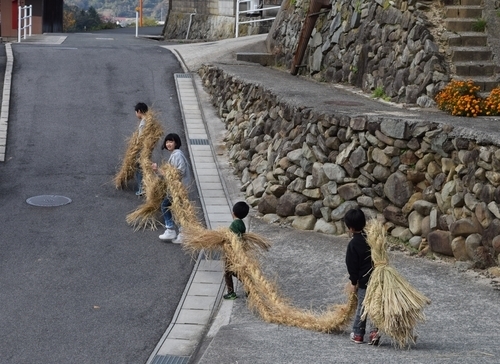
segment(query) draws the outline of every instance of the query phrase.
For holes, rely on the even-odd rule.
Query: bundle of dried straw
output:
[[[258,253],[269,248],[270,242],[256,234],[246,233],[240,238],[228,229],[226,228],[211,231],[202,229],[185,231],[184,248],[193,254],[201,250],[208,251],[222,251],[231,271],[235,272],[248,294],[248,304],[250,308],[257,312],[264,321],[328,333],[342,330],[349,322],[356,308],[357,301],[354,293],[348,297],[347,303],[329,306],[324,312],[315,312],[294,307],[289,302],[280,292],[276,284],[267,280],[263,274],[258,259]]]
[[[127,215],[127,222],[132,225],[137,229],[150,227],[149,228],[155,229],[161,224],[157,219],[159,208],[165,196],[170,195],[172,216],[177,226],[184,228],[201,226],[197,219],[197,213],[195,208],[189,199],[188,192],[184,185],[182,184],[178,170],[173,166],[167,163],[163,163],[158,169],[159,175],[154,172],[151,166],[144,168],[143,182],[146,195],[146,201],[135,210]]]
[[[128,181],[132,179],[137,168],[137,163],[139,163],[143,169],[152,163],[150,159],[156,144],[163,134],[163,129],[154,111],[150,110],[146,114],[145,118],[146,122],[143,130],[140,136],[138,130],[136,130],[127,142],[127,149],[120,169],[113,179],[116,189],[124,188],[127,184]]]
[[[430,304],[430,300],[417,290],[393,268],[389,266],[386,251],[386,236],[385,229],[381,222],[372,219],[366,226],[367,241],[371,249],[371,254],[374,265],[374,269],[369,280],[365,298],[363,303],[364,309],[364,318],[368,317],[379,330],[394,340],[395,344],[401,348],[415,342],[416,337],[414,331],[418,322],[425,321],[423,310],[424,306]]]

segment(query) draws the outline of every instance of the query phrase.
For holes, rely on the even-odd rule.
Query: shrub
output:
[[[377,87],[373,92],[372,96],[375,98],[379,98],[385,96],[385,93],[383,88],[381,87]]]
[[[463,95],[458,98],[456,104],[453,108],[451,115],[462,116],[475,117],[482,114],[482,99],[474,95]]]
[[[480,89],[478,85],[477,87],[471,80],[467,81],[452,81],[436,95],[435,100],[439,109],[451,113],[452,115],[471,116],[478,116],[482,111],[480,108],[480,99],[477,95]]]
[[[386,101],[390,101],[390,97],[386,95],[383,87],[378,87],[373,91],[372,96],[374,98],[380,98]],[[357,68],[356,71],[354,72],[357,72]]]
[[[495,116],[500,115],[500,88],[497,87],[491,91],[489,96],[484,100],[484,114],[490,116]]]
[[[436,95],[435,100],[439,109],[447,112],[453,115],[473,117],[482,115],[491,116],[500,115],[500,87],[493,89],[487,98],[483,99],[478,94],[480,87],[474,84],[474,81],[452,81]]]

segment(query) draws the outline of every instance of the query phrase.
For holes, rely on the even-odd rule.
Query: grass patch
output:
[[[484,32],[486,28],[487,24],[487,22],[485,19],[481,18],[477,18],[472,25],[472,30],[478,32]]]
[[[373,98],[377,98],[382,99],[386,101],[390,101],[390,97],[386,95],[384,90],[383,87],[378,87],[373,91],[372,96]]]

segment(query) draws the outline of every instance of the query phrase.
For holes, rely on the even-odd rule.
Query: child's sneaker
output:
[[[159,235],[159,239],[164,240],[171,240],[175,238],[177,234],[176,234],[175,230],[167,228],[163,234]]]
[[[363,342],[363,336],[361,335],[356,335],[355,333],[351,333],[350,336],[351,341],[352,341],[357,344],[362,344]]]
[[[175,239],[172,239],[172,243],[177,244],[181,244],[183,240],[182,239],[182,235],[180,232]]]
[[[237,298],[237,296],[235,292],[230,292],[232,293],[229,293],[223,296],[224,299],[229,300],[233,300]]]
[[[373,330],[370,332],[369,339],[369,343],[367,344],[371,345],[378,346],[380,342],[380,336],[378,332],[378,330]]]

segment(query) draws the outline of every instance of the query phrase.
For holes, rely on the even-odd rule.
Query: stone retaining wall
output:
[[[399,0],[392,1],[384,0],[367,1],[363,0],[333,0],[331,11],[325,10],[319,17],[309,43],[307,52],[302,62],[301,74],[312,76],[321,81],[340,83],[349,83],[370,93],[379,88],[394,102],[412,104],[417,104],[423,107],[433,105],[433,95],[449,82],[449,70],[444,54],[440,51],[432,33],[439,25],[430,23],[428,17],[433,1]],[[290,69],[303,23],[309,8],[310,0],[284,0],[281,11],[269,34],[268,44],[280,64]]]
[[[426,239],[432,251],[451,256],[474,267],[481,268],[497,265],[500,251],[500,149],[498,145],[481,145],[475,140],[451,136],[449,127],[430,122],[414,122],[368,116],[349,117],[344,114],[318,114],[309,108],[303,109],[279,100],[272,92],[229,76],[215,66],[204,66],[199,70],[203,83],[227,128],[226,138],[230,160],[241,179],[248,202],[271,220],[287,219],[295,228],[333,234],[345,233],[345,227],[342,220],[347,209],[361,207],[367,215],[384,221],[392,236],[402,239],[417,248]]]

